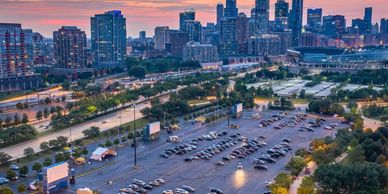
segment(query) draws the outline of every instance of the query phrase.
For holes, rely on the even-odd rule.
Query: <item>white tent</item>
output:
[[[102,161],[105,156],[110,155],[116,156],[118,154],[113,150],[109,149],[100,147],[98,147],[92,154],[90,158],[91,159],[95,160]]]

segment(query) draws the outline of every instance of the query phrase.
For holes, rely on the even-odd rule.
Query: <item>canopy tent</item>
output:
[[[117,154],[114,150],[100,147],[96,149],[92,154],[90,158],[91,159],[101,161],[107,156],[116,156]]]

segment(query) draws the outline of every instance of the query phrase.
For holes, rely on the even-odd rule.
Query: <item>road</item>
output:
[[[102,193],[112,193],[116,192],[121,188],[127,187],[134,178],[141,179],[147,182],[160,177],[166,180],[167,184],[153,189],[151,193],[162,193],[163,190],[172,189],[186,185],[191,185],[197,189],[196,193],[207,193],[210,187],[215,187],[221,189],[226,193],[243,194],[255,192],[256,193],[262,193],[268,189],[265,186],[265,181],[271,180],[281,171],[285,171],[285,165],[293,155],[289,154],[284,157],[279,158],[275,164],[267,164],[270,170],[266,171],[255,170],[252,163],[254,158],[266,152],[266,149],[280,143],[281,139],[286,137],[292,140],[293,151],[303,147],[307,148],[310,142],[315,138],[322,137],[330,135],[330,131],[318,129],[314,132],[298,132],[301,123],[294,127],[277,130],[273,129],[273,125],[265,128],[257,128],[258,122],[250,118],[253,112],[244,112],[243,117],[239,119],[233,119],[232,123],[240,125],[240,129],[226,129],[226,118],[212,124],[204,126],[192,125],[187,123],[182,125],[182,130],[173,133],[182,138],[182,143],[187,143],[196,138],[211,131],[226,131],[230,134],[239,133],[250,138],[263,135],[268,146],[260,149],[247,158],[243,159],[236,159],[226,162],[225,166],[215,166],[213,163],[219,160],[228,153],[244,144],[240,143],[229,148],[209,160],[201,160],[190,162],[184,162],[183,159],[190,156],[196,152],[221,141],[227,137],[221,137],[212,141],[201,141],[197,150],[186,154],[182,156],[177,155],[173,155],[168,159],[160,158],[159,154],[163,152],[166,148],[176,146],[165,141],[168,135],[162,132],[160,140],[152,142],[141,142],[138,151],[138,168],[133,168],[133,148],[129,147],[117,148],[118,156],[105,162],[93,162],[93,168],[100,168],[103,173],[99,174],[97,170],[91,169],[87,170],[87,166],[76,167],[77,184],[72,187],[70,193],[76,189],[82,187],[87,187],[98,190]],[[265,112],[264,118],[270,118],[273,112]],[[327,118],[329,123],[336,122],[340,122],[332,118]],[[240,170],[236,168],[240,161],[244,168]],[[110,185],[105,184],[108,180],[112,180],[114,184]],[[278,121],[277,125],[284,121]]]
[[[70,130],[71,132],[71,139],[74,140],[83,138],[84,136],[82,133],[82,131],[93,126],[100,127],[100,130],[103,131],[113,128],[120,125],[120,123],[125,123],[133,121],[133,109],[123,109],[105,116],[97,118],[79,125],[69,128],[61,130],[48,134],[44,135],[32,140],[20,143],[15,145],[0,149],[0,152],[6,153],[10,155],[15,159],[23,156],[24,149],[28,147],[32,147],[36,152],[40,150],[40,143],[54,139],[55,139],[59,136],[65,136],[70,137]],[[137,105],[136,110],[136,119],[142,118],[144,116],[140,112],[140,110],[150,105],[143,103]]]

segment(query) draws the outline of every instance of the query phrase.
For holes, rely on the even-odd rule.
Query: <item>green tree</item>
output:
[[[49,118],[50,114],[49,110],[46,106],[43,111],[43,114],[44,118],[47,118],[45,119]]]
[[[10,126],[10,125],[12,121],[12,119],[10,115],[7,115],[4,121],[6,127]]]
[[[36,114],[36,118],[37,120],[41,120],[43,117],[43,113],[40,109]]]
[[[307,165],[307,164],[303,158],[298,156],[296,156],[291,159],[286,166],[286,169],[290,170],[292,175],[297,176]]]
[[[129,69],[128,74],[131,76],[135,77],[139,79],[141,79],[145,78],[146,72],[145,68],[141,66],[133,66]]]
[[[117,137],[113,142],[114,145],[118,145],[120,142],[120,141]]]
[[[348,151],[348,155],[347,157],[349,162],[354,163],[360,162],[364,162],[365,160],[365,152],[362,147],[361,145],[358,145],[354,147],[350,147]]]
[[[24,184],[20,183],[17,188],[17,190],[19,193],[23,193],[23,192],[27,191],[27,188]]]
[[[100,133],[100,128],[98,127],[93,126],[91,127],[89,128],[91,129],[87,129],[82,132],[83,133],[85,137],[90,138],[94,137],[98,137]]]
[[[112,142],[110,140],[106,140],[105,145],[107,147],[108,147],[112,146]]]
[[[14,171],[10,169],[9,168],[6,172],[6,178],[11,180],[15,178],[17,176],[15,172],[16,171]]]
[[[0,165],[4,165],[8,164],[8,163],[12,158],[11,156],[3,152],[0,152]]]
[[[24,124],[28,123],[29,121],[28,115],[25,113],[23,113],[21,122]]]
[[[358,106],[357,102],[354,100],[350,100],[347,105],[348,108],[351,109],[356,109]]]
[[[68,90],[70,89],[70,82],[67,80],[65,80],[62,84],[63,89]]]
[[[0,193],[3,194],[14,194],[12,191],[12,189],[6,186],[0,186]]]
[[[50,143],[48,142],[42,142],[40,145],[40,149],[44,152],[49,150],[50,148]]]
[[[4,122],[2,118],[0,118],[0,129],[2,129],[3,128],[3,124]]]
[[[47,167],[48,166],[52,165],[52,159],[49,157],[48,157],[43,161],[43,165]]]
[[[285,173],[282,172],[278,174],[275,178],[275,184],[276,184],[280,186],[288,189],[292,183],[292,177],[289,175]]]
[[[305,158],[309,155],[308,150],[305,148],[301,148],[297,150],[296,149],[295,154],[297,156],[301,156],[299,157]]]
[[[41,163],[39,162],[35,162],[32,167],[32,171],[33,170],[37,172],[40,172],[41,171],[43,167]]]
[[[25,156],[30,158],[34,153],[35,155],[35,152],[33,148],[29,147],[24,149],[24,154]]]
[[[299,98],[304,99],[306,96],[306,91],[303,89],[300,91]]]
[[[304,177],[300,186],[297,190],[297,194],[314,194],[315,192],[314,186],[315,183],[312,177]]]
[[[29,169],[27,165],[25,165],[19,168],[19,174],[22,176],[27,176],[27,175],[29,171]]]
[[[17,112],[14,116],[14,124],[17,125],[21,123],[19,114]]]

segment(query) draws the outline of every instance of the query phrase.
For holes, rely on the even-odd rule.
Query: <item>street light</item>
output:
[[[136,105],[134,101],[133,105],[134,115],[133,119],[134,117],[133,124],[133,133],[134,141],[133,139],[134,147],[134,168],[138,167],[137,166],[137,145],[136,138],[137,140],[136,133]]]

